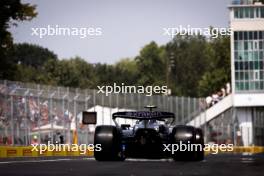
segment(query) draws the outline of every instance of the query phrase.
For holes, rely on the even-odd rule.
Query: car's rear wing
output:
[[[169,118],[173,118],[174,120],[175,116],[174,113],[169,112],[153,111],[129,111],[125,112],[119,112],[113,113],[112,118],[114,121],[117,118],[135,119],[142,120],[152,120],[150,119],[163,120]]]

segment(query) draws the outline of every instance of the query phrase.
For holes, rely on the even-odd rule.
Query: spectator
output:
[[[217,93],[214,93],[212,96],[212,103],[213,105],[217,103],[218,101],[219,103],[219,97]]]
[[[31,143],[32,144],[38,144],[38,139],[37,135],[34,135],[32,140]]]
[[[222,96],[223,99],[226,95],[226,91],[225,88],[221,88]]]
[[[228,96],[231,92],[231,88],[230,83],[227,83],[226,86],[226,93]]]
[[[63,144],[64,143],[64,139],[63,134],[62,136],[60,132],[57,132],[54,139],[54,143],[57,144]]]
[[[51,138],[47,135],[45,135],[44,139],[44,143],[47,144],[48,144],[49,141],[51,141]]]
[[[60,140],[60,144],[64,144],[64,136],[61,134],[59,137]]]
[[[8,145],[8,137],[4,136],[3,139],[3,143],[4,145]]]
[[[208,106],[206,100],[207,99],[200,99],[199,104],[201,109],[204,110],[207,108],[208,108]]]
[[[212,100],[213,100],[211,96],[207,96],[209,97],[206,97],[206,103],[208,108],[212,106]]]
[[[218,98],[218,102],[224,98],[222,92],[223,91],[219,91],[217,92]]]

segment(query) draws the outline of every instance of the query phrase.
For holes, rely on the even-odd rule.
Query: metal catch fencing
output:
[[[0,145],[19,145],[26,146],[35,143],[47,143],[48,141],[55,143],[59,141],[62,143],[70,143],[88,144],[93,141],[92,136],[95,126],[93,125],[82,125],[81,120],[81,115],[84,110],[92,111],[96,111],[98,115],[98,124],[113,124],[111,117],[112,113],[124,110],[143,110],[145,105],[156,105],[158,110],[167,111],[175,113],[175,124],[185,124],[191,120],[205,109],[204,99],[200,98],[182,97],[160,95],[148,96],[141,94],[111,94],[107,96],[105,94],[97,93],[97,90],[83,89],[85,90],[66,87],[58,87],[43,85],[10,81],[4,80],[0,80]]]

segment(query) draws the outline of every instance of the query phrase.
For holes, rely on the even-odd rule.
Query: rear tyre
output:
[[[121,148],[121,135],[118,129],[114,126],[97,126],[95,130],[94,140],[94,144],[96,145],[100,144],[101,146],[101,151],[94,151],[94,156],[97,161],[120,161],[124,160],[124,157]]]
[[[181,125],[183,126],[177,126],[173,128],[172,133],[172,144],[176,146],[172,148],[172,158],[176,161],[189,161],[193,159],[194,159],[194,155],[195,155],[193,151],[189,151],[186,147],[183,146],[186,146],[195,142],[195,128],[191,126],[187,126]],[[177,150],[176,148],[177,146]],[[174,150],[174,154],[173,152]],[[181,146],[183,147],[180,147]],[[183,151],[184,150],[186,151]]]
[[[196,151],[195,159],[196,161],[200,161],[204,160],[204,136],[202,130],[199,128],[197,128],[196,131],[196,141],[195,143],[197,144],[201,144],[202,148],[201,150]]]
[[[172,152],[172,158],[176,161],[200,161],[204,159],[204,155],[203,146],[204,144],[203,139],[203,135],[201,130],[191,126],[187,126],[181,125],[183,126],[177,126],[173,128],[171,135],[171,140],[172,144],[176,144],[178,147],[176,152],[176,145],[174,148],[175,150],[173,154]]]

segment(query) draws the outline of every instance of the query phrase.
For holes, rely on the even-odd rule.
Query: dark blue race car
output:
[[[111,116],[116,126],[108,125],[101,125],[96,127],[94,137],[94,144],[96,145],[101,144],[101,151],[94,151],[94,156],[97,161],[122,161],[126,158],[148,158],[152,159],[171,158],[175,160],[196,161],[200,161],[204,159],[204,153],[203,149],[204,143],[203,134],[201,129],[190,126],[180,125],[173,125],[175,117],[174,114],[169,112],[153,111],[154,106],[148,106],[149,111],[121,112],[116,112]],[[92,124],[96,123],[96,113],[84,112],[83,119],[83,124]],[[117,124],[117,118],[132,119],[136,123],[132,126],[129,124]]]

